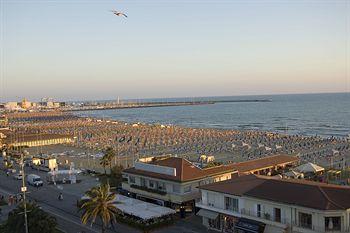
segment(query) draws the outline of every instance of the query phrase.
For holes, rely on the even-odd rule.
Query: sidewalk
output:
[[[7,204],[7,205],[0,206],[1,211],[0,216],[0,224],[1,224],[7,220],[9,212],[11,212],[15,207],[16,209],[16,204],[10,205]],[[6,202],[8,202],[9,196],[12,194],[8,192],[1,189],[0,190],[0,195],[3,195]]]

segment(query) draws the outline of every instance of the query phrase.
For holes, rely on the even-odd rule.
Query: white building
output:
[[[197,187],[201,185],[229,179],[233,173],[238,173],[231,167],[233,166],[223,165],[206,168],[199,168],[192,163],[185,159],[176,157],[168,157],[164,158],[155,158],[148,161],[139,161],[135,163],[135,167],[124,169],[123,174],[124,181],[121,187],[131,193],[134,197],[151,202],[157,203],[177,210],[184,209],[188,211],[192,211],[195,204],[195,199],[200,199],[200,193]]]
[[[10,110],[15,110],[21,108],[19,107],[17,102],[7,102],[5,105],[5,109]]]
[[[266,232],[270,233],[285,232],[307,233],[334,232],[350,232],[350,187],[340,186],[302,180],[290,179],[279,179],[271,177],[252,175],[248,175],[233,178],[233,179],[201,186],[201,201],[195,204],[201,209],[197,214],[202,216],[203,224],[209,228],[224,232],[255,233]]]

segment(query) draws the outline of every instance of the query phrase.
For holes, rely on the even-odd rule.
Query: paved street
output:
[[[93,227],[81,224],[80,215],[77,211],[76,204],[85,191],[92,187],[97,185],[98,182],[91,176],[83,177],[84,180],[79,184],[67,185],[60,185],[64,189],[60,189],[55,186],[47,184],[45,180],[45,173],[43,172],[33,170],[30,168],[26,168],[26,174],[37,174],[41,176],[44,182],[44,186],[39,188],[35,188],[31,186],[28,186],[28,199],[36,201],[43,209],[55,217],[56,217],[59,227],[63,231],[69,233],[79,233],[77,232],[93,233],[100,232],[100,226],[94,223]],[[20,189],[22,181],[15,180],[12,175],[7,177],[5,172],[1,169],[0,174],[0,193],[6,196],[18,193]],[[108,231],[111,232],[140,232],[123,224],[117,224],[116,231]],[[58,201],[58,196],[61,191],[63,193],[64,201]]]

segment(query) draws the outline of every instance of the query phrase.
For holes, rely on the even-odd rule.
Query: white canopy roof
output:
[[[140,218],[144,220],[146,220],[163,216],[176,213],[176,211],[172,209],[154,204],[142,201],[137,199],[131,198],[121,195],[117,194],[116,201],[121,203],[116,204],[116,207],[123,212]]]
[[[310,162],[309,161],[308,163],[301,165],[294,169],[297,171],[304,173],[312,172],[315,173],[320,172],[325,170],[324,168]]]
[[[81,170],[77,169],[74,169],[70,170],[64,170],[52,171],[48,172],[48,175],[69,175],[80,174],[81,172]]]

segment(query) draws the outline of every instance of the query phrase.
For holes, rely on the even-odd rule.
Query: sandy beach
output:
[[[154,124],[147,124],[136,122],[132,124],[106,119],[86,118],[58,112],[54,113],[32,113],[19,114],[9,117],[11,129],[19,134],[28,133],[41,135],[45,133],[58,134],[68,134],[74,136],[76,140],[73,145],[60,145],[41,148],[30,148],[31,153],[51,153],[59,154],[60,159],[72,161],[79,167],[87,167],[96,169],[100,167],[98,159],[104,149],[111,146],[116,151],[117,157],[113,163],[125,166],[131,166],[134,160],[139,157],[155,155],[173,154],[195,160],[202,154],[213,155],[217,161],[226,162],[235,162],[253,159],[275,154],[287,154],[299,156],[302,162],[309,161],[328,167],[340,168],[349,167],[350,163],[350,143],[348,139],[331,137],[327,138],[316,137],[308,137],[300,135],[287,135],[270,132],[189,128],[170,125]]]

